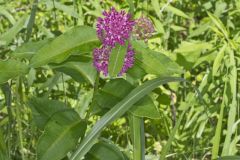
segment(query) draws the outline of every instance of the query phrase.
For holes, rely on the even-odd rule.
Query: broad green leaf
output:
[[[139,67],[146,71],[148,74],[152,74],[164,76],[169,75],[180,73],[182,73],[182,70],[178,64],[173,61],[165,55],[161,53],[153,51],[147,48],[145,44],[140,41],[132,41],[132,44],[135,51],[136,52],[135,57],[135,62],[134,67]]]
[[[29,69],[29,67],[27,65],[16,60],[9,59],[9,60],[4,61],[0,61],[0,84],[5,82],[9,80],[10,79],[15,78],[15,77],[23,75],[28,73]]]
[[[144,84],[134,89],[122,100],[103,116],[97,122],[82,141],[73,154],[71,155],[70,160],[77,160],[83,157],[91,148],[94,144],[100,133],[106,126],[115,120],[120,117],[129,110],[132,106],[134,104],[142,98],[148,94],[154,89],[160,85],[167,84],[165,83],[183,81],[185,80],[181,78],[169,77],[171,78],[157,78],[144,83]]]
[[[86,122],[82,121],[79,116],[74,110],[70,109],[69,110],[61,111],[54,114],[48,122],[44,130],[44,131],[43,135],[39,138],[37,146],[37,156],[38,160],[60,160],[66,156],[68,152],[75,148],[79,138],[84,135],[86,128]]]
[[[208,13],[207,11],[208,15],[216,26],[222,33],[225,37],[227,39],[229,39],[229,34],[224,25],[219,18],[209,12]]]
[[[99,91],[96,95],[96,101],[99,107],[104,110],[107,110],[111,108],[119,102],[134,88],[130,83],[123,79],[114,79],[109,82],[101,89]],[[149,96],[145,96],[130,109],[129,112],[136,116],[149,118],[153,119],[157,119],[161,116],[160,115],[157,108],[153,102],[153,101]]]
[[[128,43],[124,43],[126,44],[123,46],[118,44],[113,48],[109,57],[109,61],[108,70],[110,76],[113,77],[117,77],[121,70],[124,64],[125,55],[127,54]]]
[[[182,11],[181,10],[170,5],[168,6],[167,6],[166,10],[167,10],[178,16],[188,19],[190,19],[190,17]]]
[[[27,16],[24,16],[18,20],[13,26],[13,27],[9,29],[9,30],[5,32],[1,35],[0,36],[0,46],[3,45],[7,45],[12,42],[12,41],[16,36],[19,31],[23,28],[27,18]]]
[[[191,42],[183,41],[178,48],[173,51],[176,53],[177,53],[177,63],[182,66],[186,69],[191,69],[194,64],[195,63],[196,63],[202,52],[212,49],[213,46],[209,43],[205,42],[201,42],[195,41]]]
[[[36,125],[41,129],[43,129],[48,120],[54,115],[54,113],[68,109],[64,103],[59,101],[54,100],[50,100],[46,98],[31,98],[28,102],[28,104],[32,111],[33,119]]]
[[[215,8],[216,8],[214,12],[214,16],[215,14],[218,18],[219,17],[223,14],[224,14],[227,9],[227,3],[226,2],[222,2],[218,1],[220,2],[215,4],[216,5]]]
[[[211,49],[213,47],[212,44],[207,43],[209,42],[201,42],[195,41],[191,42],[183,41],[178,48],[173,51],[179,53],[180,53],[184,55],[190,53],[194,53],[198,54],[196,53],[200,54],[202,50],[203,51],[209,49]]]
[[[129,111],[130,112],[135,116],[142,117],[144,117],[152,119],[158,119],[160,118],[160,114],[158,109],[156,105],[154,103],[152,99],[148,96],[145,97],[140,100],[135,104],[134,105]]]
[[[110,143],[105,140],[104,142],[103,140],[95,144],[87,154],[84,160],[126,160],[123,154],[119,149],[118,147],[113,144]]]
[[[42,40],[35,42],[29,42],[25,43],[21,46],[17,48],[14,52],[11,53],[11,56],[17,58],[23,58],[30,59],[40,48],[49,43],[53,40],[51,39],[44,39],[46,40]]]
[[[56,38],[54,40],[40,48],[30,61],[30,66],[35,68],[50,63],[60,63],[62,62],[70,56],[70,54],[77,51],[81,53],[82,52],[82,48],[83,46],[84,50],[89,46],[94,47],[90,44],[96,44],[100,43],[96,35],[96,31],[92,28],[87,26],[77,26],[79,27],[75,27]]]
[[[209,63],[207,64],[212,64],[212,63],[215,59],[217,55],[217,52],[214,50],[210,52],[202,55],[197,59],[193,66],[193,68],[194,68],[199,65],[205,62]]]
[[[96,78],[97,73],[95,68],[93,66],[91,62],[86,62],[88,63],[82,62],[67,62],[61,65],[51,67],[60,72],[62,72],[70,76],[75,80],[79,82],[83,82],[84,81],[89,82],[93,86]]]
[[[224,53],[227,46],[227,44],[225,44],[220,50],[215,59],[214,64],[213,62],[213,67],[212,72],[213,76],[216,76],[219,69],[222,63],[222,59],[224,58]]]
[[[200,24],[197,29],[194,30],[190,32],[189,38],[195,37],[201,35],[205,33],[205,30],[206,32],[209,28],[210,23],[209,25],[209,23],[204,23],[206,24]]]

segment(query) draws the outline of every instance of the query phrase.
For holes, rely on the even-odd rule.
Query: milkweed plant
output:
[[[239,69],[240,59],[239,50],[240,38],[239,15],[240,5],[239,1],[223,1],[151,0],[98,0],[94,1],[84,0],[78,1],[50,0],[14,1],[0,0],[0,160],[164,160],[168,159],[177,160],[218,160],[240,160],[240,144],[239,81]]]

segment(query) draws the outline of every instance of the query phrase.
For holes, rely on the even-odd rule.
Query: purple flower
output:
[[[115,47],[115,44],[118,43],[121,45],[124,45],[125,41],[129,39],[130,35],[134,25],[134,22],[131,18],[130,14],[128,14],[124,11],[117,12],[115,8],[110,8],[112,9],[108,12],[105,11],[103,12],[104,18],[98,18],[97,27],[97,34],[100,40],[102,41],[103,45],[112,46],[110,47]]]
[[[100,72],[102,71],[105,76],[109,75],[108,74],[108,69],[109,55],[111,51],[111,48],[107,46],[103,46],[102,48],[98,48],[94,49],[93,53],[94,59],[93,63],[97,70]]]
[[[153,25],[150,19],[146,17],[142,17],[144,16],[140,17],[139,19],[135,20],[135,25],[133,29],[133,34],[136,38],[140,40],[141,39],[145,41],[146,43],[147,41],[150,37],[151,37],[153,32],[155,32]]]
[[[103,73],[106,77],[108,74],[108,72],[109,58],[113,48],[115,47],[117,43],[121,45],[125,45],[125,42],[129,40],[133,27],[135,23],[132,19],[131,21],[131,16],[124,11],[117,12],[114,7],[108,12],[104,11],[103,14],[106,17],[102,18],[98,18],[97,27],[97,33],[98,37],[102,42],[103,44],[101,48],[98,48],[94,49],[93,53],[94,65],[98,71]],[[118,75],[120,76],[125,73],[128,69],[132,67],[134,63],[134,55],[135,53],[131,45],[129,43],[126,55],[124,60],[124,64],[119,74]]]
[[[127,53],[124,60],[124,64],[119,74],[120,77],[124,72],[125,74],[127,70],[133,66],[134,62],[134,55],[135,53],[130,43],[128,46]]]

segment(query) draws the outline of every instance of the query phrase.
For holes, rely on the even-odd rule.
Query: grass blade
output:
[[[131,135],[133,146],[133,160],[145,160],[145,143],[144,126],[144,122],[143,118],[135,116],[131,114],[129,115],[130,123],[130,130],[132,137]]]

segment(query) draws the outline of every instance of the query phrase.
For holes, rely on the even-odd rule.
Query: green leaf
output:
[[[0,46],[3,45],[7,45],[12,42],[12,41],[16,36],[19,31],[23,28],[27,18],[27,16],[24,16],[18,20],[14,25],[14,26],[7,31],[5,32],[1,35],[0,36]]]
[[[49,119],[52,117],[54,113],[61,111],[66,110],[68,107],[62,102],[54,100],[50,100],[46,98],[31,98],[28,102],[28,104],[32,111],[33,117],[33,119],[36,125],[41,129],[43,129]]]
[[[119,102],[134,88],[130,83],[123,79],[114,79],[109,82],[101,89],[99,91],[96,95],[96,100],[97,104],[101,109],[106,110],[110,109],[111,108]],[[129,110],[133,115],[141,117],[145,117],[153,119],[157,119],[161,116],[160,115],[157,108],[153,102],[153,101],[149,96],[145,96],[138,102]]]
[[[8,59],[10,60],[4,61],[0,61],[0,84],[1,84],[9,80],[10,79],[15,78],[15,77],[23,75],[28,73],[29,69],[29,67],[23,63],[20,62],[16,60]]]
[[[209,25],[211,24],[204,22],[204,24],[200,24],[199,27],[198,25],[196,29],[190,32],[189,38],[195,37],[201,35],[203,35],[205,32],[206,31],[209,29]]]
[[[3,7],[0,7],[0,15],[2,15],[6,17],[9,21],[10,23],[14,25],[16,22],[14,18],[8,11],[8,10]]]
[[[133,147],[133,160],[145,160],[145,137],[144,126],[144,122],[143,118],[137,117],[133,115],[129,115],[130,130],[131,136]]]
[[[40,48],[49,43],[53,40],[51,39],[44,39],[46,40],[42,40],[35,42],[29,42],[25,43],[21,46],[17,48],[14,52],[11,53],[11,56],[15,58],[23,58],[30,59]]]
[[[216,76],[219,69],[222,63],[222,59],[224,58],[224,53],[227,46],[227,44],[225,44],[221,49],[217,55],[214,61],[213,66],[212,72],[213,76]]]
[[[105,141],[102,140],[94,145],[85,157],[84,160],[125,160],[125,158],[123,154],[119,149],[118,147],[110,143],[105,140]]]
[[[77,26],[79,27],[75,27],[56,38],[54,40],[40,48],[30,61],[30,66],[35,68],[50,63],[60,63],[62,62],[69,57],[71,53],[76,52],[83,52],[82,47],[83,47],[85,51],[87,45],[88,46],[94,47],[90,44],[96,44],[100,43],[96,35],[96,31],[92,28],[87,26]]]
[[[213,142],[211,143],[213,143],[212,152],[212,159],[216,159],[218,156],[219,151],[220,147],[220,146],[222,127],[224,112],[226,97],[227,90],[227,86],[225,83],[223,98],[222,103],[220,107],[220,111],[218,120],[217,125],[215,130],[215,134],[213,138]]]
[[[219,18],[209,12],[208,13],[207,11],[208,15],[213,22],[216,26],[221,32],[227,40],[228,38],[229,40],[229,34],[224,25]]]
[[[160,114],[158,109],[157,106],[156,106],[151,98],[152,97],[146,96],[145,97],[140,100],[140,101],[135,104],[134,105],[129,111],[130,112],[134,115],[138,117],[144,117],[152,119],[158,119],[160,118]]]
[[[183,31],[187,29],[185,28],[184,27],[172,24],[170,27],[172,29],[177,32],[179,31]]]
[[[71,110],[67,110],[55,113],[51,119],[50,119],[45,128],[45,130],[43,134],[39,139],[37,146],[37,156],[38,160],[60,160],[66,156],[66,154],[74,148],[78,142],[79,138],[84,135],[86,128],[86,122],[82,121],[79,116],[74,110],[70,109]]]
[[[195,41],[191,42],[183,41],[178,48],[173,51],[176,53],[177,53],[177,63],[182,66],[186,69],[188,70],[191,69],[194,64],[195,63],[196,63],[202,52],[212,49],[213,46],[209,43],[205,42],[201,42]]]
[[[68,63],[64,63],[64,64],[52,67],[52,68],[56,70],[64,73],[70,76],[75,80],[79,82],[83,82],[84,81],[89,82],[93,86],[96,78],[97,73],[95,68],[93,66],[91,62],[83,63],[85,62],[66,62]]]
[[[125,55],[127,54],[128,43],[124,43],[126,44],[123,46],[118,44],[113,48],[109,58],[109,62],[108,71],[110,76],[113,77],[117,77],[121,70],[124,64]]]
[[[100,133],[106,126],[115,120],[120,117],[129,110],[132,106],[134,104],[149,93],[154,89],[160,85],[162,85],[171,82],[184,81],[184,79],[180,78],[171,77],[169,78],[157,78],[149,81],[131,91],[126,97],[117,104],[99,120],[97,122],[82,141],[75,152],[71,156],[70,160],[76,160],[82,158],[91,148],[94,144]]]
[[[161,9],[159,3],[159,1],[157,0],[151,0],[151,4],[153,8],[159,19],[161,19],[161,15],[160,11]]]
[[[238,104],[237,97],[237,89],[238,85],[237,80],[238,75],[237,72],[237,65],[235,59],[234,51],[232,49],[228,48],[227,47],[227,52],[229,55],[230,60],[229,62],[231,67],[229,75],[229,83],[231,92],[229,93],[232,93],[228,95],[228,97],[231,101],[229,105],[228,105],[229,107],[227,123],[227,130],[224,143],[222,152],[222,156],[234,155],[231,152],[233,146],[231,146],[231,142],[232,136],[234,133],[232,131],[232,127],[233,129],[234,125],[237,115],[237,102]]]
[[[167,10],[178,16],[188,19],[190,19],[190,17],[182,11],[181,10],[170,5],[168,6],[167,6],[166,10]]]
[[[136,53],[135,56],[135,65],[137,65],[133,67],[139,67],[146,71],[148,74],[152,74],[164,76],[171,75],[179,73],[182,73],[182,70],[178,64],[173,61],[165,55],[161,53],[148,49],[144,43],[140,41],[133,41],[131,42]]]
[[[68,6],[56,1],[54,3],[51,1],[47,1],[45,2],[48,8],[51,9],[55,8],[60,10],[71,16],[75,18],[80,18],[78,14],[75,10],[73,6]]]

